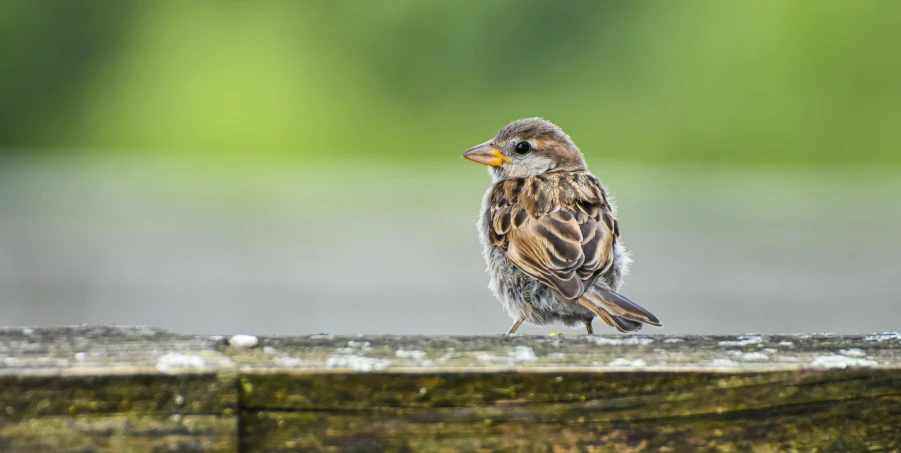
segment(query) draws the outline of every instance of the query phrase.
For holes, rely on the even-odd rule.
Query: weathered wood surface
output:
[[[254,348],[229,345],[227,338],[178,335],[151,328],[89,327],[0,329],[0,452],[157,452],[434,451],[836,451],[901,451],[901,334],[768,336],[633,336],[336,337],[332,336],[262,337]]]

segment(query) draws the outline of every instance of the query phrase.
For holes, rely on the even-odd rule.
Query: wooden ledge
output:
[[[138,327],[82,326],[54,328],[0,328],[0,452],[121,452],[468,451],[782,451],[786,450],[893,451],[901,449],[901,334],[686,336],[635,335],[495,336],[461,337],[390,336],[203,337]]]

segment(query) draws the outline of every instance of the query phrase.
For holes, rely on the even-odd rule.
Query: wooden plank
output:
[[[496,452],[517,451],[552,452],[735,452],[830,451],[840,452],[899,451],[901,447],[901,401],[896,397],[881,397],[796,406],[787,406],[704,415],[623,420],[603,420],[611,417],[589,410],[575,408],[466,408],[416,409],[390,414],[374,412],[280,412],[264,411],[242,412],[242,453],[368,451],[425,452],[473,451]]]
[[[26,420],[44,416],[130,413],[151,414],[234,414],[237,404],[237,393],[234,380],[224,379],[216,374],[128,374],[102,375],[102,370],[93,375],[48,375],[0,376],[0,407],[4,411],[3,420]]]
[[[141,327],[93,326],[75,326],[69,327],[35,328],[0,328],[0,376],[45,375],[148,374],[194,374],[211,373],[216,374],[234,369],[234,363],[216,348],[222,339],[174,334],[163,330]]]
[[[664,372],[612,373],[513,373],[406,375],[412,382],[392,374],[358,375],[268,375],[275,379],[256,384],[295,398],[303,394],[308,411],[284,410],[300,401],[289,398],[262,405],[281,410],[259,409],[251,398],[242,414],[242,441],[246,452],[317,451],[354,451],[367,443],[376,451],[682,451],[692,449],[699,451],[872,451],[901,449],[901,374],[896,370],[850,369],[825,372],[783,371],[768,373],[692,373],[685,375]]]
[[[363,442],[395,451],[586,451],[663,451],[705,447],[710,451],[738,451],[752,447],[761,451],[783,451],[785,445],[804,451],[836,449],[840,451],[868,451],[872,448],[901,448],[901,374],[894,370],[870,370],[854,369],[822,373],[787,371],[730,375],[719,373],[693,373],[684,377],[671,373],[653,373],[475,374],[415,375],[416,382],[396,381],[397,375],[369,375],[369,382],[356,375],[331,376],[323,375],[306,376],[301,387],[284,389],[285,395],[307,395],[311,411],[245,409],[242,413],[242,437],[246,451],[349,451]],[[291,380],[288,375],[285,380],[271,382],[275,389]]]
[[[271,375],[241,378],[254,382],[253,388],[242,393],[242,410],[319,411],[358,411],[390,413],[404,412],[409,408],[481,407],[502,408],[524,407],[533,410],[562,411],[567,418],[574,412],[591,411],[598,420],[624,420],[671,417],[682,417],[853,399],[901,395],[901,370],[874,370],[852,369],[826,372],[800,372],[746,373],[742,374],[704,373],[677,374],[661,372],[619,373],[456,373],[401,375],[394,374],[346,375]]]
[[[234,413],[237,407],[236,371],[233,362],[216,349],[217,340],[192,336],[184,336],[154,329],[130,327],[85,326],[35,329],[5,329],[0,332],[0,405],[3,410],[3,420],[20,420],[43,416],[132,412],[144,414],[213,414]]]
[[[818,370],[853,367],[901,368],[901,333],[866,335],[769,335],[691,336],[631,335],[515,336],[434,337],[414,336],[337,337],[325,335],[260,338],[260,347],[253,349],[225,349],[225,353],[248,374],[262,374],[268,371],[306,373],[361,373],[377,371],[408,373],[447,371],[473,372],[502,371],[554,372],[559,371],[662,371],[684,373],[707,371],[734,373],[805,369]]]
[[[237,374],[232,361],[216,349],[217,339],[177,335],[156,329],[133,327],[80,326],[55,328],[9,328],[0,330],[0,451],[7,453],[56,452],[89,453],[152,452],[237,452]]]
[[[486,404],[502,399],[523,400],[539,403],[577,398],[604,399],[625,395],[634,396],[665,391],[685,395],[706,388],[712,391],[766,384],[792,386],[800,382],[843,380],[836,371],[879,370],[890,372],[879,380],[869,380],[863,389],[838,388],[834,391],[869,391],[878,396],[884,382],[894,385],[894,373],[901,370],[901,336],[861,336],[619,337],[578,336],[565,338],[525,337],[418,338],[414,337],[379,337],[366,340],[341,338],[264,338],[262,349],[237,351],[230,356],[241,366],[241,407],[277,410],[365,410],[389,407],[438,407]]]
[[[39,417],[32,419],[0,424],[0,451],[7,453],[176,453],[188,452],[237,453],[237,421],[235,417],[210,415],[180,415],[158,416],[128,413],[108,416]]]
[[[154,329],[84,326],[68,328],[0,329],[0,452],[52,451],[76,452],[153,451],[271,452],[316,451],[874,451],[901,451],[901,334],[768,336],[764,335],[720,336],[533,336],[433,337],[411,336],[341,337],[322,335],[254,338],[237,348],[224,338],[178,335]]]
[[[787,451],[892,451],[901,448],[901,335],[854,335],[685,337],[623,336],[421,338],[401,337],[349,338],[324,337],[264,338],[260,349],[231,355],[241,365],[241,435],[243,452],[337,451]]]

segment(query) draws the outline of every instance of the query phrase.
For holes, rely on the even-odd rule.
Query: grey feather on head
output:
[[[503,141],[507,141],[513,138],[537,138],[547,140],[553,140],[575,146],[571,139],[560,127],[549,121],[538,117],[520,119],[512,122],[500,130],[496,136],[496,140]]]
[[[502,153],[510,158],[510,162],[499,167],[489,169],[493,179],[498,180],[534,176],[553,171],[579,171],[588,170],[583,155],[567,134],[555,124],[542,118],[535,117],[516,120],[500,130],[492,142]],[[528,143],[530,151],[526,153],[516,153],[516,146],[524,142]]]

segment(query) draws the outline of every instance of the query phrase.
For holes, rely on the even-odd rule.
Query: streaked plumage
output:
[[[463,156],[489,166],[493,182],[482,203],[479,231],[490,276],[489,286],[516,322],[508,333],[513,333],[522,322],[540,325],[558,321],[570,326],[582,322],[591,334],[591,322],[595,315],[621,331],[636,331],[643,323],[661,325],[655,316],[617,293],[627,272],[630,260],[619,240],[619,227],[614,210],[600,181],[589,172],[580,151],[562,130],[544,119],[532,118],[514,122],[502,129],[494,139],[471,149]]]

